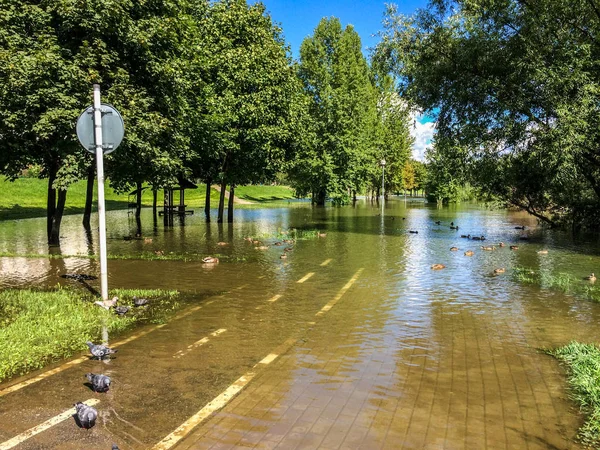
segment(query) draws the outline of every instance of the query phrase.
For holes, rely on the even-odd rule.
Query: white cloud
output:
[[[425,150],[430,146],[435,132],[435,122],[425,122],[425,116],[418,114],[413,114],[411,118],[413,122],[410,131],[410,133],[415,139],[413,146],[412,157],[417,160],[424,161]]]

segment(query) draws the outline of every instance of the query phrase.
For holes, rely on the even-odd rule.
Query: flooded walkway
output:
[[[466,234],[486,233],[489,242],[514,242],[523,234],[513,228],[528,218],[473,208],[454,211],[398,204],[391,204],[383,217],[371,206],[324,210],[301,208],[269,213],[274,229],[281,225],[324,230],[328,236],[297,242],[286,261],[279,259],[280,247],[257,252],[242,237],[259,233],[259,226],[267,226],[252,212],[245,212],[231,236],[206,237],[206,226],[189,221],[180,231],[184,243],[167,233],[153,244],[204,252],[210,251],[217,240],[227,239],[231,246],[221,251],[237,257],[238,262],[223,262],[210,270],[194,262],[109,260],[111,287],[176,288],[188,293],[185,305],[168,324],[146,326],[115,340],[120,352],[109,362],[84,359],[69,366],[57,363],[58,372],[8,392],[49,369],[0,385],[0,450],[7,442],[69,409],[74,402],[95,398],[100,415],[97,425],[89,431],[79,429],[69,417],[20,442],[15,449],[109,449],[114,442],[122,449],[282,448],[349,449],[405,448],[410,449],[578,449],[575,437],[583,418],[568,397],[563,368],[538,348],[562,345],[574,339],[598,342],[599,305],[517,283],[510,276],[511,267],[526,266],[540,270],[564,266],[587,273],[600,261],[594,251],[578,252],[574,244],[534,229],[527,235],[532,239],[515,252],[503,247],[488,253],[448,228],[451,220],[459,223]],[[103,372],[114,379],[108,394],[96,394],[84,385],[86,372]],[[51,284],[55,275],[52,268],[39,282]],[[81,269],[94,270],[94,261],[78,261]],[[502,276],[490,276],[498,266],[508,269]],[[445,270],[431,271],[431,264],[445,264]],[[4,258],[0,273],[11,273]],[[537,255],[539,248],[550,248],[548,255]],[[467,248],[475,251],[473,258],[462,255]],[[455,244],[461,251],[449,252]]]

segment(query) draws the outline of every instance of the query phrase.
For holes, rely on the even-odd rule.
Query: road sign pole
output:
[[[100,271],[101,293],[103,300],[108,300],[107,260],[106,241],[106,226],[105,209],[104,186],[102,127],[102,118],[100,94],[100,86],[94,83],[93,90],[93,97],[94,101],[93,105],[94,113],[94,135],[97,167],[98,189],[98,206],[99,228]]]

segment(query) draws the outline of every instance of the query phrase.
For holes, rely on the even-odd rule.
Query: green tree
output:
[[[290,178],[298,191],[303,194],[312,193],[313,202],[322,206],[329,195],[337,204],[348,201],[350,192],[360,189],[367,180],[371,169],[376,162],[376,130],[377,115],[376,108],[377,94],[370,80],[370,69],[362,53],[360,38],[351,25],[343,29],[338,18],[323,18],[311,37],[307,37],[301,45],[298,72],[308,99],[308,119],[305,123],[307,135],[313,138],[305,140],[305,145],[299,148],[289,168]]]
[[[103,100],[114,104],[124,117],[126,129],[125,139],[115,158],[108,161],[107,170],[115,187],[123,189],[138,182],[160,176],[168,178],[179,169],[175,151],[183,147],[175,118],[180,117],[181,106],[178,85],[178,65],[187,26],[184,1],[158,0],[150,3],[140,2],[99,0],[95,2],[81,2],[73,0],[39,1],[23,1],[7,0],[0,5],[0,142],[1,148],[0,171],[12,179],[25,167],[34,163],[42,166],[42,176],[48,178],[48,240],[51,245],[59,244],[60,225],[68,186],[77,179],[87,175],[91,159],[77,142],[74,131],[75,120],[83,108],[91,103],[91,87],[94,82],[102,85]]]
[[[273,180],[281,169],[286,149],[292,137],[290,124],[294,119],[292,112],[294,103],[300,94],[299,85],[291,66],[291,61],[279,27],[275,26],[262,3],[250,5],[244,0],[220,0],[211,5],[204,27],[205,51],[211,54],[206,59],[206,66],[201,68],[206,85],[201,98],[205,98],[204,106],[200,106],[197,120],[205,127],[201,146],[196,146],[192,166],[204,181],[220,180],[223,195],[226,187],[230,185],[230,199],[234,194],[234,186]],[[224,196],[221,195],[218,221],[223,222]],[[233,203],[229,202],[228,221],[233,220]]]
[[[378,47],[377,60],[402,79],[401,91],[413,102],[437,117],[437,131],[444,143],[444,152],[465,151],[469,156],[468,180],[487,193],[511,205],[519,206],[549,224],[570,222],[576,227],[586,223],[596,227],[600,224],[600,129],[600,80],[597,69],[600,52],[600,9],[595,1],[585,0],[501,0],[437,0],[431,2],[431,8],[409,18],[401,16],[393,6],[389,8],[385,24],[386,30]]]

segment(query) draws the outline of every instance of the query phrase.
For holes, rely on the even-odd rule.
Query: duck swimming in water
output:
[[[209,256],[202,259],[202,262],[206,264],[216,264],[219,262],[219,258]]]
[[[465,252],[464,253],[465,256],[469,256],[470,257],[474,255],[474,252],[470,250],[469,250]]]
[[[432,270],[440,270],[445,268],[446,266],[442,264],[433,264],[431,267]]]
[[[586,280],[592,282],[592,283],[596,281],[596,277],[594,273],[591,273],[590,275],[584,278]]]

